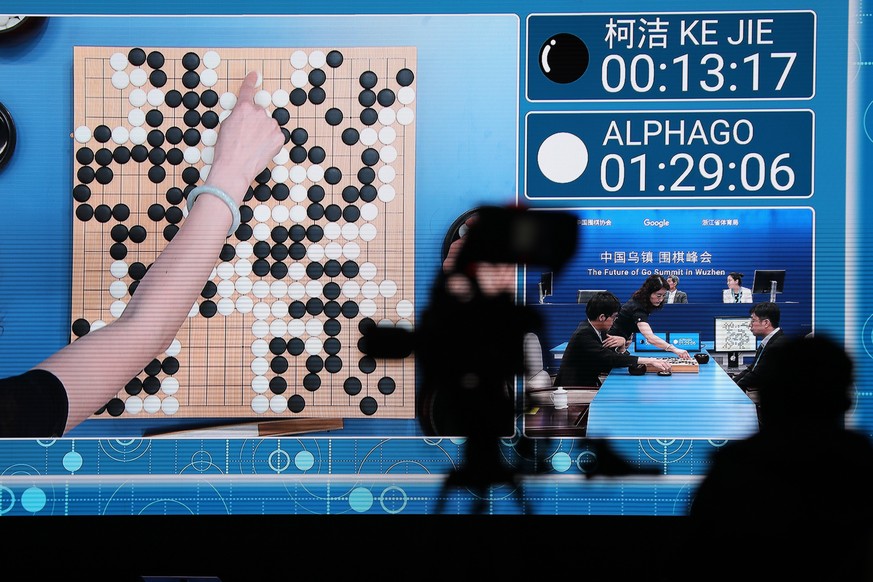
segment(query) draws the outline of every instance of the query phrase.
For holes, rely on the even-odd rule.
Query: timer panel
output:
[[[562,101],[780,99],[811,99],[815,94],[816,14],[811,11],[752,12],[639,13],[617,13],[574,15],[531,15],[528,19],[527,59],[527,98],[531,101]]]
[[[808,110],[728,111],[554,112],[530,113],[526,120],[526,145],[525,198],[532,199],[661,198],[705,198],[808,197],[813,194],[814,142],[814,113]]]

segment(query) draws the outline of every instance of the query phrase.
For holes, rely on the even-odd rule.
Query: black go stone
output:
[[[200,102],[200,98],[199,94],[194,91],[188,91],[183,95],[182,100],[183,105],[188,109],[194,109],[199,106]]]
[[[290,315],[294,318],[298,319],[304,317],[306,313],[306,305],[299,300],[294,300],[289,306],[288,310]]]
[[[302,412],[305,407],[305,400],[302,396],[298,395],[292,395],[288,400],[288,408],[291,412],[298,413]]]
[[[178,127],[174,127],[169,128],[166,132],[166,139],[170,144],[177,145],[182,142],[183,138],[183,131]]]
[[[343,362],[341,358],[335,355],[329,355],[325,360],[325,367],[326,371],[332,374],[338,373],[343,368]]]
[[[132,64],[136,66],[140,66],[146,62],[146,54],[144,50],[140,48],[132,48],[128,53],[127,60]]]
[[[353,145],[357,143],[360,137],[359,133],[356,129],[352,128],[348,128],[342,132],[342,141],[347,145]]]
[[[326,98],[326,94],[324,90],[320,87],[313,87],[308,94],[308,98],[310,102],[316,105],[322,104]]]
[[[362,87],[366,89],[372,89],[376,84],[378,80],[377,76],[374,72],[370,71],[366,71],[359,76],[359,82]]]
[[[218,126],[219,122],[219,116],[213,111],[207,111],[202,114],[201,119],[201,124],[205,127],[209,129],[213,129]]]
[[[164,180],[166,176],[166,172],[163,167],[159,166],[152,166],[148,172],[148,176],[151,181],[156,184],[160,183]]]
[[[379,161],[379,153],[376,149],[372,148],[366,148],[361,155],[361,159],[364,164],[368,166],[372,166],[376,165]]]
[[[162,125],[164,117],[160,110],[152,109],[146,113],[145,119],[147,124],[152,127],[159,127]]]
[[[164,65],[165,61],[164,55],[158,51],[154,51],[148,54],[147,61],[148,65],[154,69],[160,68]]]
[[[167,152],[166,156],[166,160],[172,165],[176,166],[180,164],[184,161],[184,154],[180,148],[174,147]]]
[[[91,167],[87,166],[82,166],[77,172],[77,179],[80,183],[84,184],[88,184],[93,182],[95,175],[95,171]]]
[[[343,388],[346,393],[351,396],[354,396],[360,393],[362,388],[362,383],[358,378],[354,377],[349,377],[344,381]]]
[[[359,407],[362,413],[368,416],[371,416],[377,412],[378,407],[378,403],[372,396],[367,396],[362,398],[359,404]]]
[[[167,81],[167,77],[166,73],[161,70],[155,70],[150,73],[149,77],[149,81],[153,87],[162,87],[166,85]]]
[[[196,127],[200,123],[201,119],[200,113],[196,110],[189,110],[184,113],[183,119],[184,123],[189,127]]]
[[[94,153],[91,149],[86,147],[82,147],[77,150],[76,155],[76,159],[78,163],[85,165],[89,164],[93,161],[95,157]]]
[[[166,200],[169,204],[174,205],[180,204],[184,199],[184,195],[181,189],[177,187],[172,187],[167,190],[165,197]]]
[[[136,162],[141,163],[147,160],[148,158],[149,149],[142,145],[143,144],[139,144],[134,146],[131,150],[131,155],[132,159]]]
[[[358,181],[363,184],[371,184],[375,179],[376,175],[374,170],[370,167],[366,167],[360,169],[357,174]]]
[[[374,125],[378,120],[378,113],[374,109],[370,108],[366,108],[362,110],[359,117],[361,122],[368,126]]]
[[[321,164],[326,158],[326,152],[321,146],[316,146],[310,149],[308,156],[309,161],[315,164]]]
[[[209,89],[201,94],[200,100],[202,104],[206,107],[214,107],[218,104],[219,100],[219,96],[215,90]]]
[[[168,224],[163,230],[163,235],[164,239],[168,242],[172,240],[179,231],[179,227],[174,224]]]
[[[130,150],[124,146],[117,146],[113,152],[113,158],[117,164],[125,164],[130,160],[131,156]]]
[[[339,303],[335,300],[331,300],[325,303],[324,312],[325,315],[330,318],[337,318],[341,313],[341,307]]]
[[[114,206],[112,212],[114,218],[119,221],[125,221],[130,215],[130,209],[126,204],[120,203]]]
[[[326,182],[332,185],[339,183],[342,179],[342,171],[338,168],[333,166],[328,168],[325,171],[324,177]]]
[[[104,204],[100,204],[95,208],[94,212],[94,216],[98,222],[102,223],[106,223],[112,218],[111,209],[108,205]]]
[[[113,226],[110,232],[110,235],[113,241],[118,242],[123,242],[127,240],[128,234],[128,230],[126,226],[122,224],[118,224]]]
[[[333,126],[337,126],[342,122],[343,118],[343,114],[341,110],[337,108],[330,108],[325,114],[325,120],[329,125]]]
[[[145,241],[147,237],[147,231],[142,225],[136,225],[131,227],[129,231],[129,236],[131,240],[135,243],[139,244]]]
[[[269,343],[269,350],[272,354],[277,355],[281,355],[286,351],[287,347],[287,342],[283,338],[279,337],[273,337]]]
[[[310,373],[303,377],[303,385],[306,390],[313,392],[319,389],[321,385],[321,380],[319,376],[312,373]]]
[[[353,205],[349,205],[344,208],[342,212],[343,219],[348,222],[352,223],[357,221],[360,217],[360,211],[358,207]]]
[[[73,195],[74,199],[78,202],[85,202],[90,199],[91,195],[91,191],[89,187],[85,185],[81,184],[74,187],[73,191]]]
[[[108,142],[111,138],[112,131],[108,126],[104,125],[99,125],[94,131],[93,136],[98,142],[103,143]]]
[[[152,164],[157,165],[162,164],[166,159],[166,153],[162,148],[158,147],[154,147],[149,153],[149,160]]]
[[[99,164],[97,165],[106,166],[113,162],[112,153],[110,149],[104,147],[97,150],[97,151],[93,159]]]
[[[323,70],[319,69],[313,69],[308,76],[308,80],[310,84],[316,87],[320,87],[325,83],[326,79],[326,75]]]
[[[236,251],[232,244],[224,243],[221,251],[219,255],[219,259],[226,262],[232,260],[236,255]]]
[[[332,68],[336,68],[340,66],[343,61],[343,57],[342,53],[336,50],[331,50],[326,56],[326,63]]]
[[[274,376],[269,383],[269,387],[270,391],[274,394],[283,394],[287,389],[287,381],[283,377],[279,376]]]
[[[203,317],[210,318],[216,315],[217,311],[217,307],[216,303],[211,300],[206,300],[200,304],[199,311]]]
[[[199,74],[195,71],[188,71],[183,74],[182,80],[183,86],[189,89],[194,89],[199,85],[200,79]]]
[[[257,258],[264,259],[271,255],[271,249],[270,244],[265,241],[257,241],[253,246],[253,253]]]
[[[194,128],[190,128],[184,132],[183,137],[184,142],[189,146],[193,146],[197,145],[200,141],[200,132]]]
[[[200,57],[196,53],[192,52],[187,52],[182,58],[182,64],[185,69],[189,71],[195,70],[200,64]]]
[[[287,352],[291,355],[297,356],[303,353],[305,348],[305,344],[302,339],[298,338],[292,338],[288,343]]]
[[[146,137],[146,143],[147,143],[154,148],[164,145],[164,133],[159,129],[152,129]]]
[[[368,183],[360,189],[360,197],[362,201],[367,202],[373,202],[377,198],[378,192],[375,187]]]
[[[342,192],[342,197],[345,202],[352,203],[358,199],[359,195],[358,189],[355,187],[350,185],[345,187]]]
[[[175,205],[166,209],[165,213],[165,217],[167,221],[171,224],[179,224],[183,218],[183,211]]]
[[[127,255],[128,250],[125,244],[119,243],[114,243],[110,248],[109,252],[111,257],[116,260],[123,260]]]
[[[397,72],[396,76],[396,80],[400,86],[407,86],[411,85],[414,79],[414,75],[412,71],[407,68],[403,68]]]
[[[378,92],[378,103],[384,107],[389,107],[394,104],[396,97],[393,91],[389,89],[384,89]]]
[[[304,105],[307,101],[307,96],[306,91],[301,88],[294,88],[289,95],[290,103],[298,107]]]
[[[174,88],[166,93],[164,100],[166,104],[172,108],[175,108],[182,104],[183,98],[182,93]]]
[[[304,162],[307,158],[307,152],[305,148],[301,146],[295,146],[290,149],[289,156],[292,162],[299,164]],[[292,138],[293,140],[293,133]]]
[[[325,218],[329,221],[334,222],[338,221],[342,216],[342,210],[338,205],[334,204],[329,204],[325,209],[324,214]]]
[[[113,174],[112,170],[108,167],[99,167],[95,173],[95,177],[98,183],[105,185],[110,183],[113,178]]]
[[[367,89],[360,92],[358,96],[358,103],[364,107],[372,107],[376,103],[377,99],[376,93],[371,90]]]
[[[90,324],[87,320],[83,319],[77,319],[72,323],[71,329],[74,335],[81,337],[87,334],[90,330]]]

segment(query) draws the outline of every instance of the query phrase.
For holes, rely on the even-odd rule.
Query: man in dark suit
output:
[[[757,338],[761,338],[761,342],[756,352],[755,358],[749,366],[734,376],[734,380],[751,398],[757,402],[757,389],[762,375],[766,373],[769,365],[768,354],[770,349],[783,343],[787,338],[779,326],[780,320],[780,308],[773,302],[763,302],[754,305],[750,310],[750,329]]]
[[[688,302],[687,294],[685,292],[678,290],[679,277],[675,275],[671,275],[666,278],[668,286],[668,293],[664,301],[669,304],[672,303],[683,303],[687,304]]]
[[[621,307],[620,301],[611,292],[600,292],[593,295],[586,305],[587,320],[582,322],[574,332],[562,357],[560,367],[554,383],[555,386],[577,386],[600,387],[599,375],[618,367],[625,367],[638,364],[651,364],[659,370],[670,370],[671,366],[668,362],[658,358],[633,356],[627,353],[624,338],[606,335]]]

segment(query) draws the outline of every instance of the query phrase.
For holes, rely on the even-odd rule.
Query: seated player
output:
[[[250,72],[242,83],[233,113],[222,122],[212,165],[205,184],[207,189],[198,197],[183,225],[150,268],[121,316],[110,324],[81,337],[23,374],[0,380],[0,437],[59,437],[88,418],[111,399],[123,386],[169,345],[184,322],[217,261],[223,244],[249,186],[285,143],[278,123],[253,101],[260,81],[260,73]]]
[[[684,291],[678,290],[679,278],[677,275],[671,275],[666,278],[669,288],[669,290],[665,301],[667,304],[682,303],[688,303],[688,299],[687,295]]]
[[[755,358],[751,364],[733,377],[738,386],[748,393],[753,392],[757,389],[761,378],[770,364],[769,357],[770,349],[779,345],[787,339],[779,326],[780,320],[780,310],[777,304],[770,302],[763,302],[754,305],[750,310],[750,330],[761,342],[756,352]]]
[[[727,277],[726,282],[728,288],[723,290],[723,303],[752,303],[753,299],[752,290],[746,287],[742,286],[742,280],[743,274],[738,272],[731,272]]]
[[[625,352],[624,342],[614,350],[604,345],[606,333],[613,324],[621,305],[618,299],[611,292],[598,292],[590,299],[586,306],[587,320],[582,322],[574,332],[563,355],[558,373],[555,380],[554,386],[577,386],[600,387],[599,376],[614,368],[631,366],[640,363],[650,365],[661,371],[671,371],[671,363],[659,358],[633,356]]]
[[[672,353],[679,359],[691,359],[689,353],[685,350],[679,348],[656,336],[648,320],[651,313],[662,308],[669,286],[665,278],[659,275],[652,275],[646,278],[640,288],[634,292],[629,300],[623,304],[608,333],[609,336],[619,336],[628,345],[634,333],[641,333],[651,345]],[[607,345],[612,348],[612,343]]]

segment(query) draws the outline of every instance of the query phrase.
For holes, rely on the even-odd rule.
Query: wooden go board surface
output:
[[[667,358],[657,358],[671,363],[671,371],[674,373],[699,373],[699,364],[695,359]],[[659,370],[651,365],[647,365],[647,372],[656,372]]]
[[[414,414],[414,360],[373,360],[357,348],[363,327],[377,323],[413,328],[414,309],[415,48],[405,47],[351,48],[256,48],[74,47],[72,340],[119,318],[142,276],[185,220],[187,191],[203,183],[221,121],[232,109],[239,86],[249,70],[261,70],[264,79],[256,99],[282,126],[287,144],[253,184],[242,209],[242,226],[227,239],[212,275],[170,348],[153,361],[94,417],[233,417],[412,418]]]

